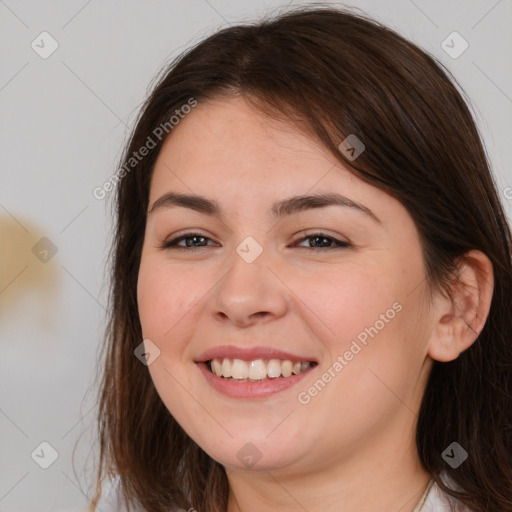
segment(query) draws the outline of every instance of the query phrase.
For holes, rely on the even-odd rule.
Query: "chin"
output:
[[[302,449],[299,453],[297,444],[287,444],[286,440],[278,438],[272,439],[265,434],[256,434],[252,435],[248,432],[243,436],[237,436],[229,441],[219,439],[199,446],[215,460],[227,468],[232,468],[238,470],[263,471],[276,471],[293,465],[304,456],[304,446],[301,442]]]

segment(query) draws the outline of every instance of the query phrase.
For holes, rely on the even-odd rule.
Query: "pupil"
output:
[[[317,242],[322,241],[319,243],[324,242],[326,242],[328,246],[329,244],[329,239],[325,237],[314,237],[313,240],[314,240],[314,244],[312,244],[316,247],[317,246]]]
[[[194,240],[194,241],[200,239],[204,241],[204,237],[200,237],[194,236],[195,237],[190,237],[186,239],[186,246],[190,247],[191,246],[195,246],[195,243],[191,241]]]

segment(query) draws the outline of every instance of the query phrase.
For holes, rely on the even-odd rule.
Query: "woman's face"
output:
[[[161,351],[148,368],[162,401],[191,438],[216,460],[233,470],[315,471],[348,461],[354,455],[376,460],[398,449],[405,451],[414,447],[414,424],[431,363],[427,355],[433,321],[418,234],[410,215],[397,200],[352,175],[324,148],[290,126],[264,118],[241,98],[201,103],[174,128],[160,152],[151,181],[148,218],[138,281],[138,307],[147,351]],[[337,205],[292,197],[337,194]],[[168,193],[201,196],[201,201],[161,199]],[[188,234],[165,249],[160,246]],[[220,377],[209,371],[211,359]]]

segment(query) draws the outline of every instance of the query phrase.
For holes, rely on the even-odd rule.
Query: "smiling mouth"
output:
[[[239,382],[262,382],[280,378],[288,378],[306,371],[318,364],[312,361],[301,361],[293,362],[290,360],[272,359],[266,360],[262,359],[258,359],[247,361],[241,359],[223,358],[215,358],[204,362],[209,371],[215,375],[228,381]]]

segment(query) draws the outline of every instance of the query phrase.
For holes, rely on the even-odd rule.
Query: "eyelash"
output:
[[[185,239],[198,237],[207,240],[212,240],[209,238],[199,233],[189,232],[172,239],[166,241],[158,247],[161,249],[165,249],[182,251],[201,249],[209,246],[201,246],[197,247],[191,246],[178,246],[177,243]],[[319,251],[338,249],[342,249],[352,247],[350,243],[340,240],[321,232],[316,232],[301,238],[295,243],[298,243],[311,238],[325,238],[335,243],[336,247],[317,248],[319,247],[299,247],[299,249],[309,249]]]

